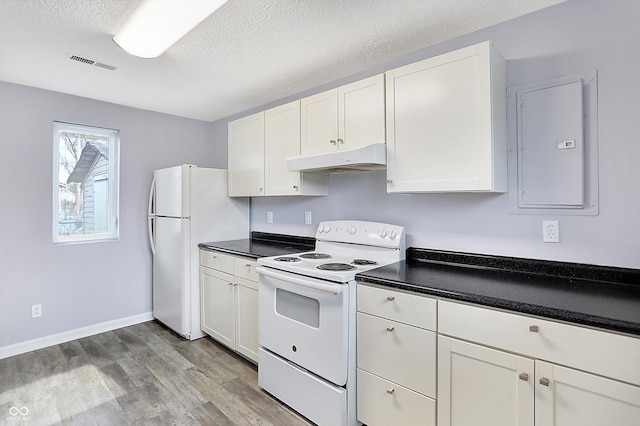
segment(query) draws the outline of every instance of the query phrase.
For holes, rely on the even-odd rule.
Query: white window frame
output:
[[[118,130],[59,122],[54,122],[53,127],[53,184],[52,193],[53,197],[52,214],[52,239],[54,244],[68,244],[113,241],[119,239],[119,153],[120,138]],[[60,147],[60,136],[61,132],[82,133],[103,136],[109,138],[109,160],[108,191],[109,195],[108,214],[108,232],[76,235],[62,235],[58,234],[60,202],[59,177]]]

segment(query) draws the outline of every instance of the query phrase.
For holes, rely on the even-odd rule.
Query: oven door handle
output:
[[[340,284],[336,284],[321,282],[317,280],[298,278],[289,274],[284,274],[274,270],[263,267],[259,267],[255,270],[260,274],[276,279],[290,283],[334,294],[338,294],[342,292],[344,286]]]

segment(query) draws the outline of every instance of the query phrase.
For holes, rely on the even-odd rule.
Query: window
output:
[[[93,242],[97,241],[114,240],[118,238],[118,202],[119,134],[117,130],[99,128],[54,122],[53,211],[53,243]]]

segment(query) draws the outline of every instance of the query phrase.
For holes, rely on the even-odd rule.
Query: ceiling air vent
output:
[[[109,70],[113,71],[117,69],[117,67],[103,63],[98,62],[94,60],[90,59],[77,55],[70,55],[69,54],[68,59],[78,62],[86,64],[92,66],[98,67]]]

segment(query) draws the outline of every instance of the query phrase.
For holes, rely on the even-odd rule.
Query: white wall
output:
[[[211,143],[213,130],[210,123],[180,118],[12,84],[0,83],[0,347],[120,319],[149,313],[151,309],[151,257],[147,241],[146,218],[148,191],[154,169],[184,163],[221,167],[226,165],[226,147],[221,156]],[[52,190],[53,120],[119,129],[121,140],[120,179],[120,240],[112,242],[53,246],[52,241]],[[42,303],[42,318],[31,319],[31,304]]]
[[[640,2],[633,0],[571,0],[565,3],[429,48],[362,72],[265,106],[270,107],[409,63],[482,41],[491,39],[507,61],[508,85],[517,85],[596,68],[598,73],[599,179],[600,211],[599,216],[509,215],[507,194],[432,194],[390,195],[386,193],[385,171],[331,175],[329,196],[320,198],[253,198],[252,203],[251,230],[313,235],[316,226],[304,226],[304,210],[312,211],[315,225],[322,220],[349,218],[397,223],[406,226],[409,246],[640,268],[640,92],[640,55],[637,50],[640,45]],[[560,219],[560,244],[542,244],[542,219]],[[224,143],[227,119],[215,123],[217,143]],[[274,224],[266,224],[267,210],[274,211]],[[244,116],[252,110],[229,118]]]

